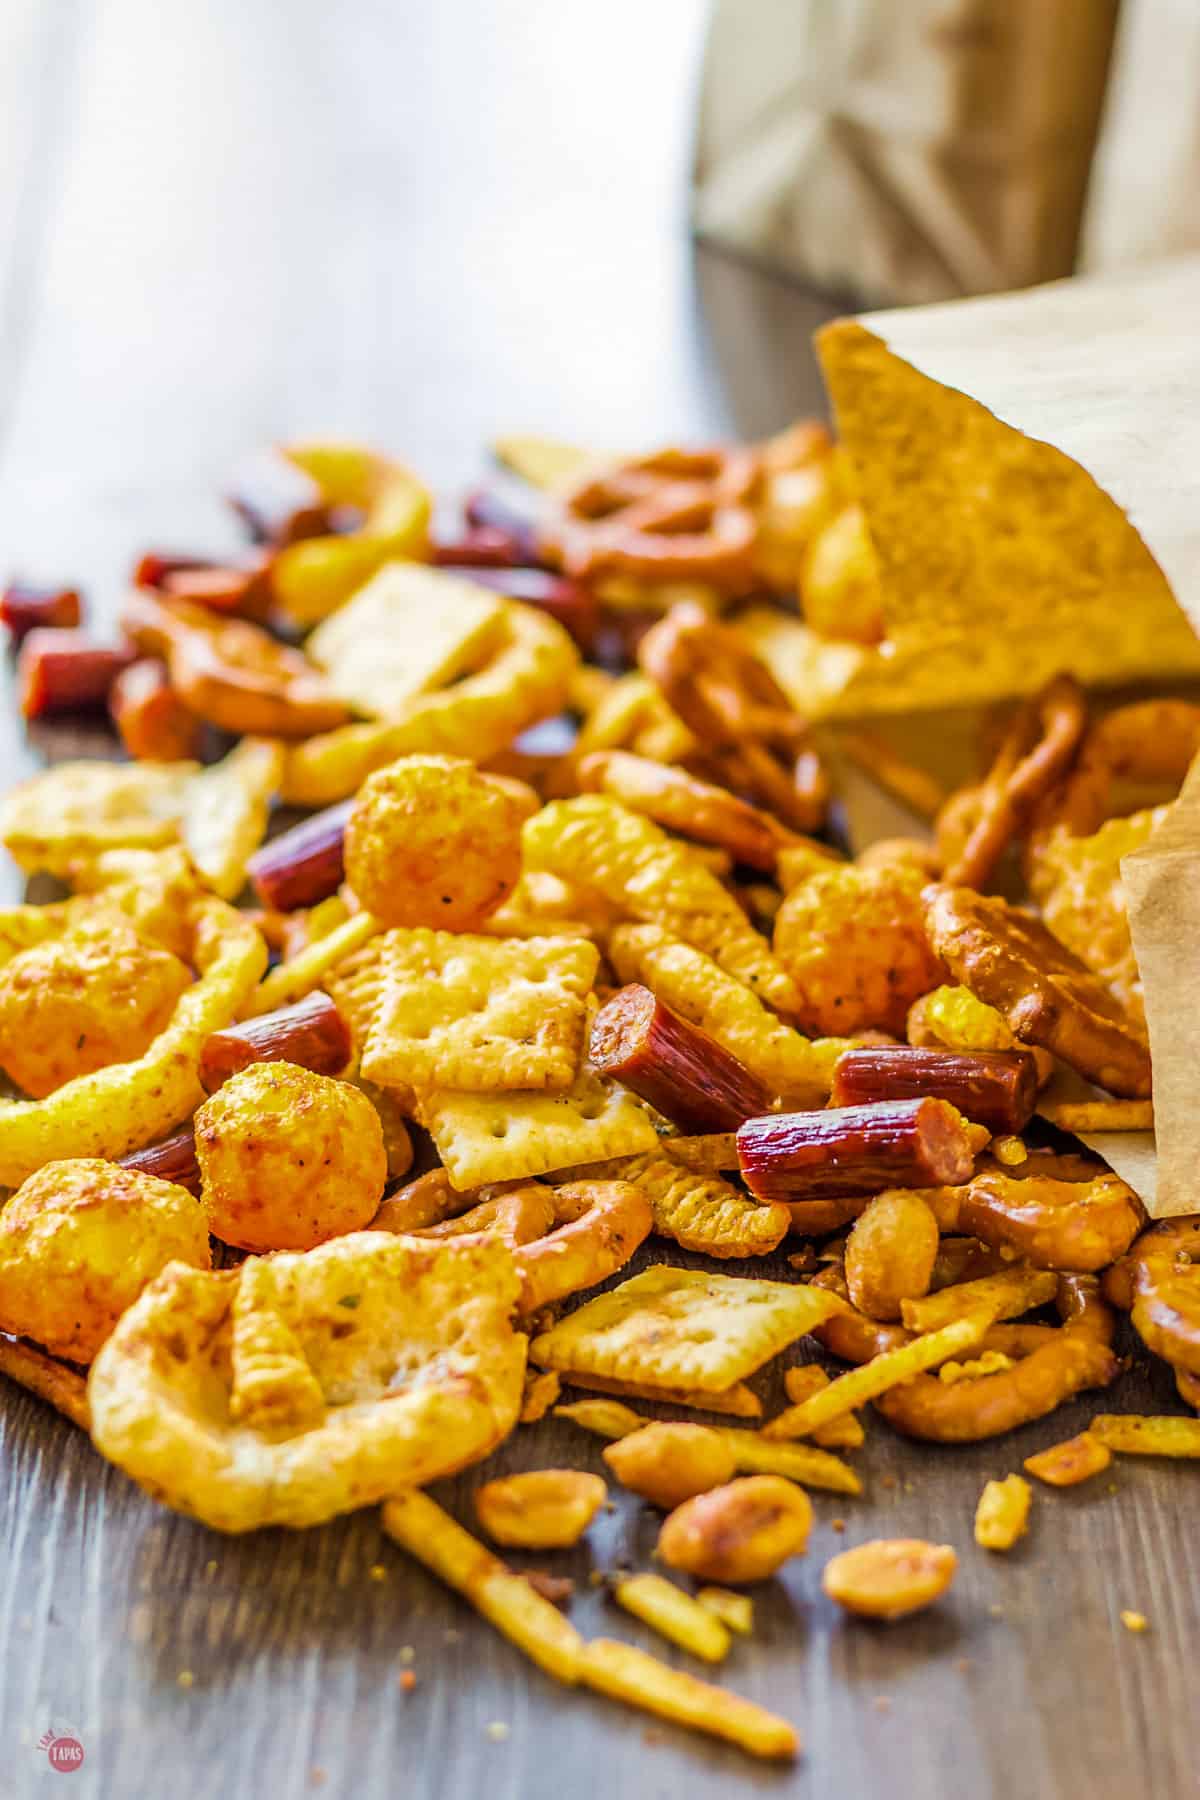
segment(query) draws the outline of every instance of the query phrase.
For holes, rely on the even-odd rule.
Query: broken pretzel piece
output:
[[[245,620],[224,617],[185,601],[159,600],[146,590],[134,590],[127,598],[121,612],[121,626],[139,650],[165,658],[174,691],[196,716],[229,732],[298,739],[344,724],[350,715],[346,706],[331,690],[321,672],[298,651],[288,648],[260,627]]]
[[[1150,1051],[1145,1037],[1106,986],[1039,921],[999,898],[982,896],[967,888],[931,885],[925,892],[925,918],[930,941],[957,981],[1001,1013],[1018,1040],[1047,1049],[1101,1087],[1120,1097],[1145,1098],[1151,1091]]]

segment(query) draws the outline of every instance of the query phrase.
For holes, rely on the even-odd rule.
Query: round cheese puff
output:
[[[171,952],[145,938],[121,918],[107,914],[18,954],[0,973],[0,1065],[15,1084],[35,1099],[44,1098],[72,1079],[118,1063],[136,1061],[171,1020],[178,999],[192,980],[186,965]]]
[[[24,1182],[0,1213],[0,1330],[33,1339],[52,1353],[79,1362],[90,1362],[125,1310],[169,1263],[176,1260],[206,1271],[210,1266],[209,1230],[201,1204],[191,1193],[177,1184],[100,1159],[72,1159],[48,1163]]]
[[[521,871],[521,825],[540,804],[532,791],[516,780],[481,773],[467,758],[434,755],[406,755],[370,776],[360,791],[346,827],[344,851],[347,881],[361,904],[389,926],[437,928],[461,932],[477,929],[514,890]]]
[[[202,1181],[202,1198],[212,1233],[227,1244],[256,1252],[311,1249],[323,1241],[366,1228],[377,1210],[387,1178],[387,1160],[380,1117],[365,1095],[353,1086],[284,1061],[255,1063],[237,1072],[201,1106],[195,1117],[196,1150]]]
[[[871,868],[841,863],[816,872],[787,895],[777,915],[774,930],[774,952],[792,976],[803,1000],[797,1022],[811,1036],[844,1036],[870,1028],[902,1035],[910,1005],[945,979],[945,972],[927,939],[919,895],[927,879],[921,870],[900,863]]]

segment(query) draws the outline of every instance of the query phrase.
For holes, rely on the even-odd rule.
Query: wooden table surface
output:
[[[227,469],[246,447],[304,432],[360,436],[405,452],[448,494],[475,479],[489,434],[527,428],[615,446],[774,428],[820,401],[807,335],[827,309],[784,285],[689,248],[683,225],[688,119],[704,24],[699,0],[442,0],[435,6],[257,0],[7,0],[0,27],[0,562],[35,577],[83,581],[98,613],[111,608],[133,551],[145,545],[220,548],[235,541],[217,497]],[[970,1542],[981,1482],[1083,1424],[1091,1401],[990,1446],[939,1451],[905,1445],[877,1420],[859,1457],[869,1494],[857,1503],[820,1495],[811,1554],[757,1594],[756,1633],[729,1658],[728,1684],[796,1720],[809,1748],[795,1769],[773,1769],[589,1695],[560,1690],[383,1540],[372,1512],[309,1533],[224,1540],[154,1507],[47,1409],[7,1387],[1,1396],[0,1796],[40,1793],[54,1773],[36,1743],[50,1725],[73,1727],[86,1752],[71,1791],[123,1800],[404,1794],[415,1800],[582,1800],[621,1793],[698,1800],[740,1789],[844,1800],[938,1800],[1193,1795],[1200,1594],[1195,1469],[1126,1463],[1072,1495],[1037,1490],[1030,1536],[1010,1557],[989,1557]],[[819,1593],[820,1566],[836,1548],[880,1533],[925,1535],[959,1547],[962,1572],[945,1604],[892,1630],[845,1624]],[[653,1642],[587,1584],[588,1571],[647,1556],[655,1521],[622,1500],[579,1551],[552,1560],[580,1581],[572,1615],[584,1629]],[[565,1461],[599,1470],[598,1442],[553,1421],[520,1431],[488,1464],[488,1473]],[[1165,1372],[1134,1368],[1103,1404],[1176,1408]],[[5,779],[32,766],[6,708],[0,714]],[[1146,1613],[1150,1630],[1135,1637],[1118,1621],[1123,1607]],[[465,1520],[474,1471],[445,1495]],[[397,1687],[407,1650],[418,1681],[410,1696]]]

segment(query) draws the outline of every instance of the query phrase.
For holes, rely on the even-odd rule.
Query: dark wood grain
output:
[[[216,494],[245,447],[300,431],[358,434],[404,450],[448,493],[472,482],[491,432],[531,428],[613,445],[773,428],[818,400],[807,335],[825,308],[758,274],[688,250],[682,225],[688,108],[704,10],[697,0],[396,5],[368,0],[218,0],[170,8],[152,0],[11,0],[0,16],[0,354],[0,541],[4,562],[38,576],[80,578],[104,617],[136,548],[232,543]],[[970,1524],[981,1483],[1084,1422],[1090,1403],[981,1449],[920,1450],[871,1423],[863,1502],[819,1496],[811,1554],[758,1594],[756,1635],[729,1659],[728,1683],[798,1721],[809,1753],[794,1770],[772,1770],[594,1698],[557,1689],[383,1540],[373,1513],[309,1533],[224,1541],[151,1505],[46,1409],[7,1388],[0,1398],[5,1503],[0,1531],[0,1794],[32,1795],[53,1778],[35,1743],[51,1720],[76,1726],[87,1755],[72,1792],[122,1800],[402,1794],[418,1800],[597,1800],[617,1794],[696,1800],[740,1790],[887,1800],[1194,1795],[1195,1670],[1200,1636],[1195,1470],[1125,1464],[1072,1496],[1037,1492],[1030,1537],[1007,1559],[974,1550]],[[840,1545],[880,1533],[925,1534],[959,1546],[963,1570],[946,1604],[892,1631],[843,1624],[819,1592],[820,1565]],[[647,1556],[655,1522],[622,1501],[580,1551],[552,1560],[579,1580],[575,1619],[649,1645],[650,1633],[611,1612],[586,1575]],[[600,1469],[598,1443],[550,1421],[516,1433],[487,1472],[567,1462]],[[1115,1407],[1175,1406],[1166,1373],[1139,1363],[1104,1402]],[[0,708],[5,779],[36,760]],[[1135,1638],[1118,1623],[1121,1607],[1144,1611],[1152,1629]],[[467,1521],[474,1472],[445,1493]],[[409,1646],[418,1686],[406,1697],[396,1682]]]

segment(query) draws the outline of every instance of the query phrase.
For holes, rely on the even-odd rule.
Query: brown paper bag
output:
[[[950,532],[1007,532],[1014,570],[1026,569],[1035,599],[1046,540],[1068,521],[1098,557],[1109,539],[1114,568],[1142,570],[1135,613],[1129,589],[1096,583],[1074,629],[1120,649],[1149,636],[1183,644],[1175,675],[1196,669],[1200,626],[1200,256],[1121,275],[1058,284],[1030,293],[882,314],[831,327],[822,348],[841,430],[862,479],[862,498],[888,571],[881,529],[894,533],[892,573],[904,574],[904,520],[919,537],[922,500]],[[1155,1217],[1200,1210],[1200,1109],[1193,1097],[1200,1070],[1200,769],[1193,769],[1174,808],[1144,849],[1124,862],[1134,944],[1142,973],[1153,1062],[1157,1150],[1149,1133],[1087,1139],[1138,1191]],[[989,622],[1017,659],[1041,656],[1044,607],[1022,612],[1016,587],[1010,619]],[[989,627],[982,621],[977,652],[986,660]],[[1070,648],[1070,635],[1052,641],[1054,655]],[[964,403],[970,407],[971,429],[961,429]],[[994,518],[997,490],[1008,503]],[[963,697],[950,686],[943,701]],[[1063,621],[1049,620],[1051,639]]]
[[[698,128],[693,224],[702,237],[869,304],[924,300],[1017,287],[1068,274],[1074,266],[1081,214],[1113,36],[1115,0],[719,0],[710,29]]]

